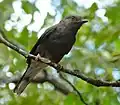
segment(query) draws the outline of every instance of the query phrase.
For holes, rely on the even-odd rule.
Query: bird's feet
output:
[[[40,54],[37,54],[36,58],[35,56],[35,61],[39,61],[41,57]]]
[[[62,68],[64,67],[59,64],[57,64],[56,67],[57,73],[61,73],[59,72],[65,69]]]

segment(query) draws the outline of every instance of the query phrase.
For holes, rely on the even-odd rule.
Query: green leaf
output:
[[[25,11],[25,12],[29,14],[33,14],[35,10],[36,12],[38,9],[34,6],[36,5],[29,3],[31,2],[25,1],[22,2],[22,7]]]
[[[118,3],[112,7],[111,8],[107,8],[106,16],[108,17],[111,23],[111,24],[115,24],[120,23],[120,10],[119,12],[120,8],[120,1],[118,1]]]
[[[0,43],[0,65],[3,65],[9,62],[8,59],[9,61],[9,54],[8,50],[6,46]]]
[[[74,94],[69,94],[65,100],[64,103],[64,105],[83,105],[83,103],[81,103],[81,100],[80,102],[79,97]]]

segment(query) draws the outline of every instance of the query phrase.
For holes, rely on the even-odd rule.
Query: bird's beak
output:
[[[85,19],[83,19],[82,22],[82,24],[87,23],[89,21]]]
[[[87,16],[86,16],[82,17],[81,21],[82,19],[82,24],[87,23],[88,22],[87,18],[89,17]]]

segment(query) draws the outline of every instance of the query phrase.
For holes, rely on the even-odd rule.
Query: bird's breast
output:
[[[48,42],[47,40],[45,47],[46,45],[46,48],[50,54],[51,54],[53,59],[55,62],[59,62],[65,54],[67,54],[71,49],[75,41],[75,36],[72,36],[70,32],[56,32],[52,35],[51,36],[50,38],[49,36]]]

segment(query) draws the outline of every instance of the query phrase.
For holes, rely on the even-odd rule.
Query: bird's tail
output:
[[[29,78],[26,78],[26,75],[29,71],[29,66],[26,71],[18,82],[13,91],[19,95],[21,94],[30,82]]]
[[[19,95],[20,95],[31,81],[36,75],[40,70],[46,67],[46,64],[42,63],[37,62],[39,63],[35,62],[34,62],[29,66],[28,66],[27,70],[25,72],[18,83],[17,84],[15,88],[14,87],[14,92],[18,94]]]
[[[14,89],[14,92],[18,94],[19,95],[22,93],[29,83],[29,81],[27,80],[23,80],[17,85],[16,86]]]

